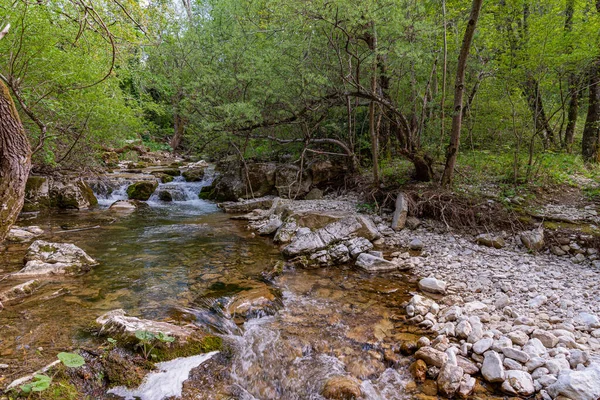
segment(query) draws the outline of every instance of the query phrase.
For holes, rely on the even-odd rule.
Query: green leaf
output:
[[[51,380],[50,376],[44,375],[35,375],[33,381],[27,384],[21,385],[20,388],[23,393],[27,394],[31,392],[41,392],[45,390],[50,386]]]
[[[175,338],[161,332],[159,332],[156,336],[157,339],[162,342],[174,342],[175,340]]]
[[[57,356],[60,361],[66,366],[72,368],[76,368],[81,366],[85,364],[85,361],[83,357],[77,354],[73,353],[60,352]]]
[[[135,332],[136,339],[137,338],[142,341],[150,341],[154,339],[155,337],[155,335],[149,331],[139,330]]]
[[[117,340],[109,337],[108,339],[107,337],[107,341],[111,344],[113,344],[113,345],[117,343]]]

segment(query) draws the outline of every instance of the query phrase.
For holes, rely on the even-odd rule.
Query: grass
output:
[[[514,186],[527,186],[567,185],[579,187],[595,186],[595,181],[600,180],[600,166],[583,163],[582,156],[562,153],[547,152],[537,155],[531,167],[527,166],[528,154],[520,154],[518,158],[518,175],[515,183],[514,170],[514,155],[507,153],[496,153],[489,151],[468,151],[459,153],[456,180],[457,184],[478,185],[487,183],[498,184],[508,184]]]

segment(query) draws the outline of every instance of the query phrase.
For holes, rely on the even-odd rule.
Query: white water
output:
[[[190,371],[210,359],[219,352],[214,352],[188,357],[179,358],[166,362],[162,362],[155,365],[159,368],[159,372],[153,372],[147,375],[140,386],[136,389],[131,389],[121,386],[110,389],[107,393],[123,397],[126,400],[133,400],[136,398],[143,400],[162,400],[166,398],[174,396],[178,398],[181,396],[183,382],[188,379]]]
[[[198,195],[203,187],[208,186],[212,183],[215,174],[213,165],[205,168],[205,176],[203,180],[199,182],[188,182],[181,176],[174,177],[174,181],[167,183],[160,183],[148,201],[146,202],[149,206],[161,208],[174,205],[186,207],[205,208],[208,204],[206,201],[199,199]],[[99,205],[103,207],[108,207],[116,201],[128,199],[127,189],[134,181],[120,178],[118,181],[108,181],[105,183],[106,187],[111,187],[112,191],[107,195],[96,193]],[[157,194],[161,191],[167,191],[172,195],[173,201],[169,202],[160,201]],[[150,179],[154,179],[152,175],[148,175]]]

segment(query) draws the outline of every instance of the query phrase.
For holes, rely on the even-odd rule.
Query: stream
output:
[[[232,350],[222,367],[226,372],[216,384],[202,389],[203,395],[195,398],[276,399],[322,399],[321,390],[330,377],[342,375],[357,378],[364,399],[412,399],[415,385],[408,372],[409,358],[399,354],[402,341],[419,339],[419,332],[405,324],[402,303],[409,299],[414,286],[409,276],[400,273],[380,276],[361,273],[349,267],[286,271],[273,282],[282,295],[283,307],[272,315],[257,315],[245,321],[234,321],[225,313],[215,313],[215,299],[233,298],[242,290],[264,284],[260,274],[282,259],[279,250],[269,238],[255,236],[243,222],[232,220],[211,202],[198,199],[200,188],[210,182],[210,177],[203,182],[191,183],[178,179],[168,184],[161,184],[157,190],[169,190],[173,195],[174,202],[160,202],[154,194],[146,208],[130,214],[117,214],[107,209],[114,200],[126,198],[124,186],[99,199],[100,206],[90,211],[62,212],[25,216],[17,225],[39,225],[46,233],[39,239],[76,244],[99,262],[88,274],[72,277],[53,276],[43,279],[43,285],[35,294],[0,311],[0,362],[10,366],[0,387],[51,362],[59,351],[98,347],[98,338],[90,333],[97,317],[107,311],[122,308],[130,315],[149,319],[198,324],[220,335]],[[0,276],[19,270],[28,244],[11,243],[0,256]],[[11,279],[0,280],[0,292],[26,280]]]

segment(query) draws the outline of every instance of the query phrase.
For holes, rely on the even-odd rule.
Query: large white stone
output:
[[[560,395],[571,399],[584,400],[596,400],[600,398],[600,364],[592,364],[590,367],[580,371],[575,371],[565,370],[561,372],[556,382],[547,388],[548,393],[554,398]]]
[[[446,292],[446,283],[433,277],[427,277],[429,278],[424,278],[419,281],[418,285],[421,290],[426,292],[442,294]]]

